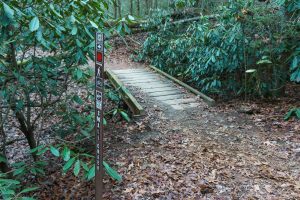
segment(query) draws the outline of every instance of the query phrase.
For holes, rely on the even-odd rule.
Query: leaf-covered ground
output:
[[[110,126],[105,133],[105,158],[123,175],[123,181],[119,183],[114,182],[105,176],[105,199],[229,199],[300,199],[300,133],[299,120],[293,119],[287,122],[283,121],[283,116],[290,107],[299,105],[300,94],[299,86],[292,86],[287,90],[291,93],[285,98],[273,102],[250,101],[246,103],[240,100],[223,103],[219,103],[216,107],[209,107],[203,102],[198,109],[179,111],[175,111],[155,101],[141,93],[138,98],[146,108],[146,114],[128,124],[120,122]],[[60,172],[54,171],[46,180],[50,185],[44,188],[42,199],[93,199],[94,188],[92,184],[81,181],[69,175],[62,177]],[[130,61],[128,53],[123,53],[127,50],[123,46],[114,50],[109,60],[108,66],[112,66],[135,67],[139,66]],[[122,45],[117,41],[115,46]]]
[[[149,128],[138,132],[139,122],[133,127],[129,127],[126,133],[118,136],[126,145],[122,149],[115,146],[112,151],[119,150],[114,160],[119,166],[119,170],[124,176],[123,183],[115,186],[112,192],[108,193],[108,197],[112,199],[221,199],[296,199],[299,195],[299,171],[299,133],[291,131],[283,137],[282,133],[264,132],[244,116],[232,111],[220,112],[220,108],[208,108],[204,105],[197,110],[193,110],[175,113],[162,110],[159,106],[155,109],[148,109]],[[132,133],[132,129],[137,130]]]

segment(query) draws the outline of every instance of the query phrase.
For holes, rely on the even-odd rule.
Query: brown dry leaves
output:
[[[148,110],[149,115],[144,122],[140,121],[128,128],[125,138],[128,145],[117,157],[120,172],[125,176],[122,184],[116,185],[107,194],[107,199],[279,199],[297,198],[300,193],[298,182],[300,169],[295,158],[288,155],[283,151],[284,145],[265,141],[265,132],[261,132],[242,117],[229,112],[225,116],[212,110],[184,112],[180,113],[181,119],[174,119],[174,113],[170,113],[173,117],[164,115],[162,111],[153,108]],[[144,130],[138,127],[151,127]]]

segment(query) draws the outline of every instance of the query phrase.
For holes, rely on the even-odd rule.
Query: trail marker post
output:
[[[96,164],[95,173],[95,192],[96,200],[102,200],[103,190],[103,176],[104,172],[103,167],[103,115],[103,107],[104,85],[104,34],[102,33],[96,32],[95,37],[95,129],[96,143],[95,166]]]

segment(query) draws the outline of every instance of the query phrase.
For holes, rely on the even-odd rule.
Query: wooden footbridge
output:
[[[120,92],[123,98],[135,116],[136,115],[141,115],[143,112],[143,108],[140,104],[134,97],[142,93],[148,97],[151,98],[176,110],[181,110],[193,108],[197,107],[199,104],[199,97],[201,98],[210,105],[214,105],[214,100],[184,83],[173,77],[152,66],[148,68],[139,68],[111,70],[107,69],[106,73],[108,77],[113,84],[115,88],[119,89]]]

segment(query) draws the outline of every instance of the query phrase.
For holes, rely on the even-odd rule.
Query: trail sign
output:
[[[102,200],[103,190],[103,176],[104,172],[103,167],[103,115],[103,107],[104,85],[104,34],[96,32],[95,37],[95,126],[96,146],[95,163],[96,167],[95,172],[95,188],[96,186],[95,192],[96,200]]]

